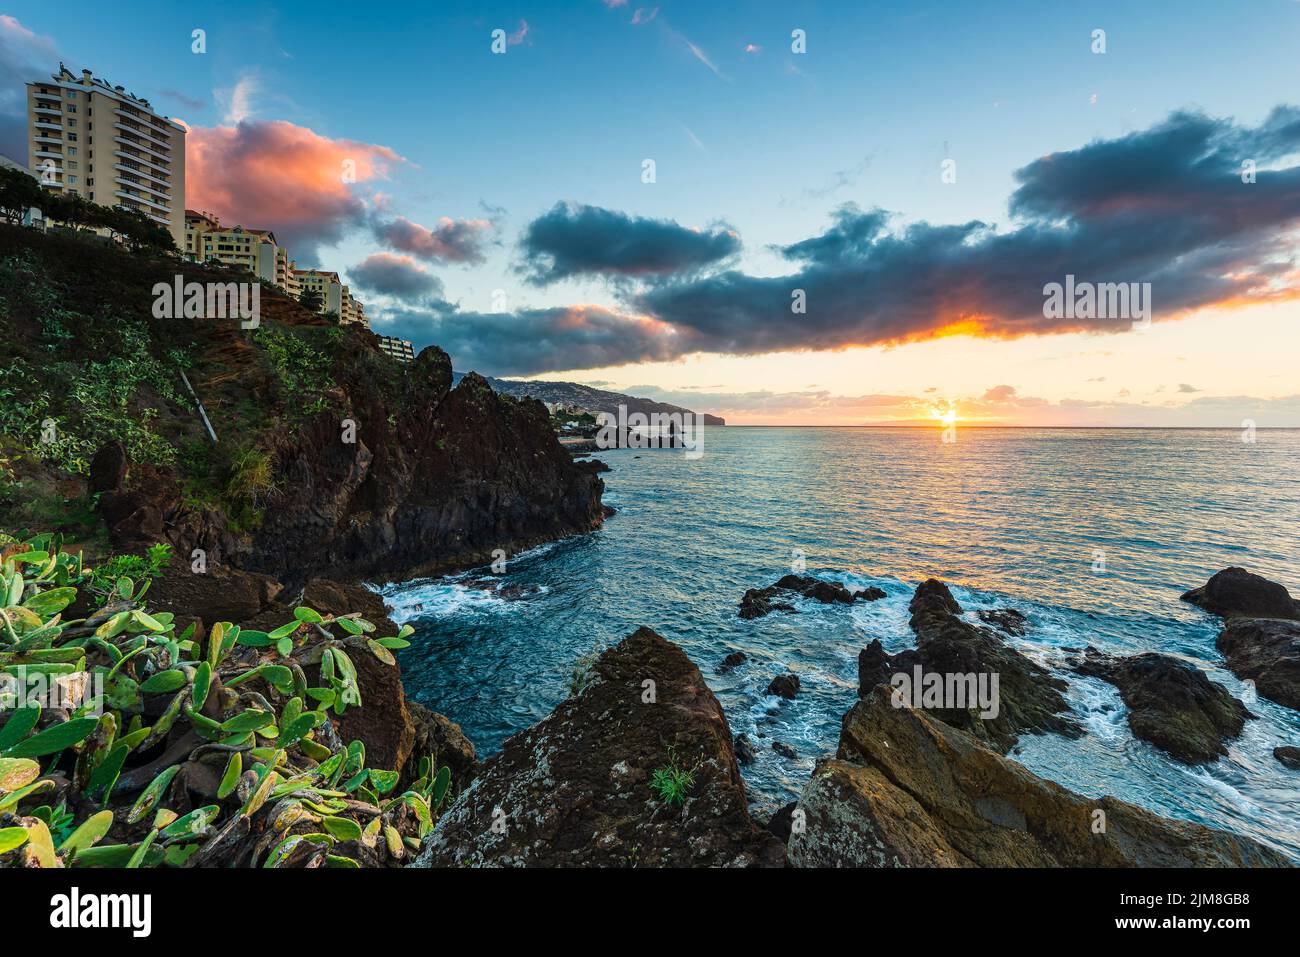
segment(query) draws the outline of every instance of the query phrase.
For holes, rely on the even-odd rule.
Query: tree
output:
[[[0,213],[6,221],[15,225],[21,223],[27,210],[34,207],[43,208],[48,195],[40,186],[36,179],[22,170],[11,168],[1,168],[0,173]]]
[[[319,291],[314,289],[304,289],[299,296],[299,303],[313,313],[319,313],[324,304],[323,299]]]

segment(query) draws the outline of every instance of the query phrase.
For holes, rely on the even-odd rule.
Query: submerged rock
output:
[[[1125,658],[1108,657],[1089,646],[1075,669],[1082,674],[1098,677],[1116,686],[1129,710],[1128,723],[1135,736],[1152,744],[1179,760],[1189,764],[1212,762],[1227,753],[1226,741],[1236,738],[1253,715],[1219,683],[1213,682],[1199,669],[1165,655],[1148,653]]]
[[[743,652],[739,651],[735,651],[730,653],[724,658],[719,667],[719,671],[726,672],[742,664],[748,660],[748,656]]]
[[[778,675],[771,681],[764,692],[768,695],[774,695],[789,699],[795,698],[801,687],[800,679],[794,674]]]
[[[678,647],[644,627],[602,654],[592,667],[591,680],[581,694],[563,701],[548,718],[507,740],[500,753],[486,762],[480,775],[443,816],[428,837],[414,866],[782,866],[781,842],[751,820],[726,718],[698,669]],[[654,772],[672,767],[691,775],[681,803],[667,803],[649,786]]]
[[[1169,820],[1112,797],[1088,798],[1035,776],[1022,766],[987,749],[971,735],[912,708],[892,706],[888,688],[876,688],[845,715],[837,758],[820,763],[801,795],[794,813],[803,812],[803,826],[789,837],[786,859],[794,867],[1077,867],[1132,866],[1144,867],[1289,866],[1285,856],[1252,840],[1196,824]]]
[[[910,604],[911,625],[917,637],[917,647],[890,656],[875,639],[859,655],[859,696],[868,696],[878,684],[894,684],[909,703],[916,703],[922,686],[933,682],[946,689],[965,692],[966,701],[944,700],[933,707],[926,701],[927,712],[952,726],[962,728],[1004,753],[1014,746],[1020,733],[1056,732],[1069,737],[1081,737],[1083,730],[1070,714],[1070,708],[1061,693],[1067,684],[1011,647],[1007,647],[997,633],[962,620],[960,606],[945,584],[933,578],[919,585]],[[992,706],[987,708],[979,699],[981,693]]]
[[[748,589],[740,602],[739,617],[747,619],[762,617],[774,611],[795,612],[795,607],[788,599],[796,595],[827,604],[851,604],[857,601],[871,601],[886,597],[883,591],[874,587],[856,591],[851,591],[840,583],[827,581],[813,577],[787,574],[774,584],[763,589]]]
[[[1291,746],[1282,746],[1274,749],[1273,753],[1274,757],[1288,769],[1300,771],[1300,748]]]
[[[799,755],[796,749],[790,745],[780,741],[772,741],[772,749],[778,754],[789,759],[798,759]]]
[[[1223,618],[1245,617],[1250,618],[1279,618],[1300,620],[1300,603],[1291,597],[1285,586],[1249,572],[1239,567],[1229,567],[1213,575],[1206,584],[1182,594],[1181,600],[1189,602]]]
[[[1014,609],[995,609],[976,612],[980,620],[996,628],[1009,636],[1018,637],[1025,635],[1027,624],[1027,619],[1022,613]]]

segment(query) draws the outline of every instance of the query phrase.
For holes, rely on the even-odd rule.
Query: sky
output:
[[[75,1],[0,14],[0,153],[23,158],[23,82],[53,73],[60,61],[123,85],[187,126],[187,206],[275,233],[300,265],[338,270],[366,305],[374,330],[445,348],[459,371],[584,382],[724,415],[731,424],[909,424],[951,415],[969,425],[1300,426],[1300,272],[1296,265],[1300,194],[1300,2],[1285,0],[1106,2],[658,2],[587,0],[364,5],[323,2],[200,7],[144,0],[123,11]],[[1120,283],[1134,298],[1054,309],[1049,290],[1070,276],[1077,291]]]

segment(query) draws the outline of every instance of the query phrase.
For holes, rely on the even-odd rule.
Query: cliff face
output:
[[[352,378],[355,368],[344,363],[339,382],[346,396],[342,413],[321,412],[302,431],[285,436],[276,451],[284,481],[278,506],[267,511],[265,523],[241,554],[241,565],[295,582],[304,574],[303,556],[310,556],[313,572],[339,578],[387,578],[488,561],[497,548],[509,554],[561,535],[592,530],[603,521],[602,480],[575,465],[553,436],[544,407],[536,401],[518,401],[495,394],[481,377],[472,374],[451,390],[451,364],[446,353],[433,347],[421,353],[397,397],[389,397]],[[349,419],[355,426],[355,442],[343,442]]]
[[[62,518],[68,495],[51,487],[47,502],[15,502],[34,515],[53,515],[46,524],[99,551],[137,552],[159,540],[171,543],[188,566],[195,548],[209,567],[266,573],[295,588],[313,577],[382,579],[477,564],[557,537],[592,530],[604,520],[603,483],[590,469],[576,466],[557,441],[540,402],[499,395],[478,375],[465,376],[453,389],[449,356],[433,346],[407,366],[380,353],[368,330],[334,325],[270,287],[262,287],[258,327],[245,328],[235,319],[155,317],[153,291],[158,283],[248,281],[250,276],[158,256],[134,255],[94,240],[0,226],[0,451],[84,483],[74,529]],[[212,443],[195,396],[218,437]],[[35,487],[0,480],[1,491]],[[48,422],[58,440],[51,445],[43,431]]]

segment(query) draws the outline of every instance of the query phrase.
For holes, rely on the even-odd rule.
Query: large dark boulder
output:
[[[1300,620],[1300,603],[1291,597],[1284,586],[1237,567],[1230,567],[1217,573],[1204,585],[1184,593],[1180,598],[1223,618],[1276,618]]]
[[[786,852],[789,864],[804,867],[1154,867],[1289,866],[1285,856],[1252,840],[1196,824],[1169,820],[1112,797],[1088,798],[1031,774],[1026,768],[989,750],[971,735],[910,707],[894,707],[888,688],[876,688],[845,715],[837,757],[819,764],[791,815],[802,824],[791,831]]]
[[[1216,640],[1216,647],[1225,657],[1228,668],[1239,678],[1252,680],[1259,694],[1287,707],[1300,710],[1300,622],[1262,618],[1254,619],[1231,618]]]
[[[178,618],[198,618],[210,625],[220,620],[243,625],[253,621],[273,604],[283,590],[280,582],[268,575],[237,570],[215,563],[205,563],[201,572],[195,571],[193,563],[185,556],[175,555],[153,582],[148,593],[149,603],[155,610],[173,612]]]
[[[801,684],[799,677],[793,674],[783,674],[772,679],[766,689],[766,694],[773,695],[788,699],[794,699],[800,690]]]
[[[545,720],[507,740],[500,753],[486,762],[479,776],[444,815],[427,838],[415,866],[781,866],[781,842],[750,819],[726,717],[698,670],[681,649],[644,627],[601,655],[582,693],[563,702]],[[653,773],[673,766],[693,776],[682,803],[667,803],[650,788]]]
[[[1075,668],[1081,673],[1098,677],[1116,686],[1129,710],[1128,723],[1135,736],[1152,744],[1184,763],[1193,764],[1211,762],[1227,754],[1226,742],[1239,736],[1247,719],[1255,717],[1220,684],[1209,680],[1200,669],[1165,655],[1150,653],[1124,658],[1108,657],[1089,647]]]
[[[909,605],[911,626],[917,637],[917,646],[890,656],[875,639],[859,654],[859,695],[866,697],[881,683],[895,687],[913,703],[917,688],[936,681],[955,688],[964,683],[966,703],[951,700],[925,710],[941,721],[965,730],[1005,754],[1014,745],[1020,734],[1053,732],[1076,738],[1083,733],[1062,693],[1066,683],[1003,642],[1002,638],[990,629],[973,625],[960,617],[961,608],[945,584],[933,578],[919,585]],[[994,708],[986,709],[970,699],[970,683],[983,681],[985,690],[992,691],[994,676],[998,680]]]

